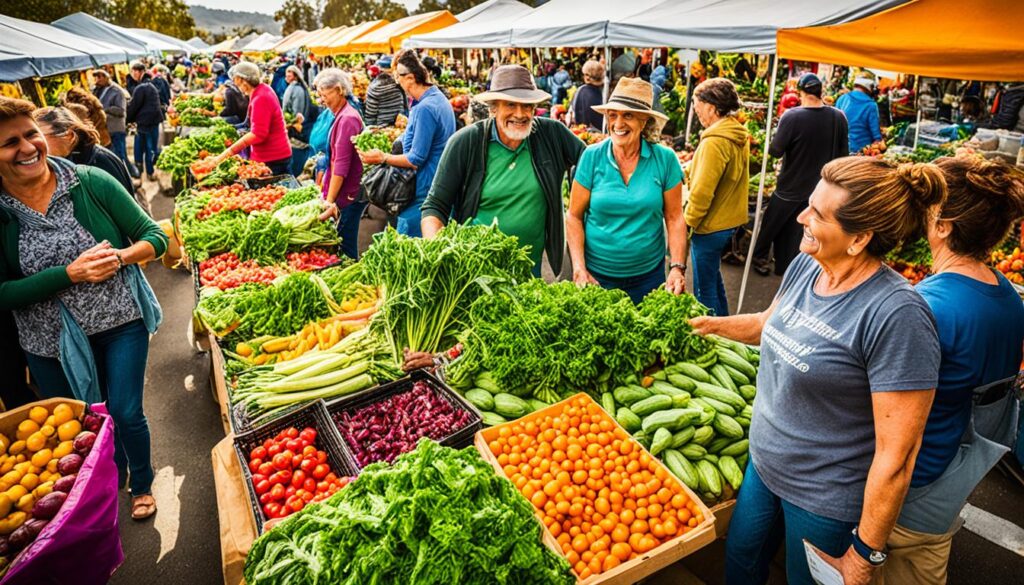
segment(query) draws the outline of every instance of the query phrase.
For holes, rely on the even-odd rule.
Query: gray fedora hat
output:
[[[491,82],[489,91],[477,95],[474,99],[484,102],[503,100],[512,102],[533,104],[550,100],[552,96],[547,92],[537,89],[533,77],[527,69],[520,65],[503,65],[495,69]]]

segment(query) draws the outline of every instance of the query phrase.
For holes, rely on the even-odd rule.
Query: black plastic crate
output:
[[[251,471],[248,466],[248,455],[253,448],[278,434],[281,430],[293,426],[300,430],[307,426],[317,430],[317,448],[327,453],[327,458],[331,469],[338,477],[355,476],[359,469],[341,439],[336,427],[327,412],[326,406],[322,400],[318,400],[271,422],[234,437],[233,445],[241,465],[258,533],[262,533],[264,524],[268,521],[264,514],[253,484]]]
[[[424,381],[445,400],[457,409],[470,412],[470,423],[438,442],[442,445],[457,448],[467,447],[473,444],[474,436],[482,427],[482,421],[480,413],[472,404],[433,375],[423,370],[415,370],[410,375],[390,383],[377,386],[361,392],[326,403],[326,409],[333,425],[335,415],[352,411],[412,389],[413,385],[419,381]],[[362,469],[354,455],[354,450],[350,447],[342,434],[338,431],[339,437],[358,468]]]
[[[244,410],[245,405],[240,403],[230,406],[231,415],[229,421],[233,433],[237,435],[249,432],[256,428],[260,428],[277,422],[293,413],[309,406],[310,402],[306,402],[293,405],[273,414],[269,416],[265,414],[251,420]],[[229,384],[228,390],[230,396],[232,389]]]
[[[246,189],[253,190],[268,186],[281,186],[287,189],[299,189],[301,185],[294,175],[286,174],[281,174],[268,177],[241,180]]]

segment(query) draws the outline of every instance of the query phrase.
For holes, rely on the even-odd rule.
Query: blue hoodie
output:
[[[878,107],[873,98],[861,91],[855,90],[840,97],[836,103],[836,107],[845,113],[848,123],[849,131],[848,135],[850,155],[855,154],[874,142],[881,140]]]
[[[667,79],[667,71],[665,67],[659,64],[653,71],[650,77],[650,82],[653,87],[653,106],[656,111],[664,113],[664,109],[660,101],[660,96],[663,91],[663,87]]]

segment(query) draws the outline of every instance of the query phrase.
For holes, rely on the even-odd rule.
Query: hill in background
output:
[[[197,28],[214,34],[225,33],[251,26],[260,32],[266,32],[276,35],[281,35],[281,24],[275,21],[272,16],[263,13],[227,10],[208,8],[204,6],[193,5],[189,7]]]

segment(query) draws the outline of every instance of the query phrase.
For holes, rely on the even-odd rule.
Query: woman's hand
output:
[[[371,149],[371,150],[364,152],[356,150],[358,155],[363,164],[379,164],[385,161],[385,153],[378,149]]]
[[[117,252],[106,240],[80,254],[72,263],[67,266],[66,271],[70,279],[74,283],[86,282],[97,283],[102,282],[112,277],[118,271],[120,264],[117,256]]]
[[[573,271],[573,281],[576,285],[581,287],[589,285],[596,285],[600,286],[600,283],[585,269],[581,269]]]
[[[685,276],[679,268],[671,268],[667,277],[665,285],[666,290],[677,295],[682,294],[685,290]]]
[[[402,367],[402,371],[409,372],[418,369],[429,368],[434,365],[434,354],[427,352],[412,351],[406,348],[403,351],[404,361]]]
[[[337,205],[324,200],[323,202],[323,208],[324,210],[319,217],[319,221],[325,221],[331,218],[337,218],[339,214],[339,210]]]

